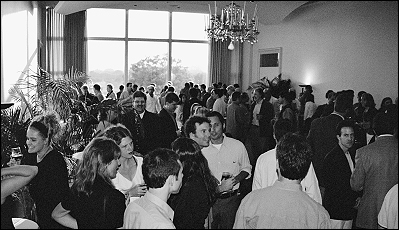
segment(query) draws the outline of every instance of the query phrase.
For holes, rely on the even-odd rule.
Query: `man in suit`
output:
[[[160,147],[169,148],[171,148],[171,143],[177,138],[181,136],[181,132],[178,128],[176,121],[176,116],[175,111],[177,107],[177,105],[179,101],[179,97],[174,92],[170,92],[166,94],[165,99],[165,104],[162,109],[158,115],[160,119],[160,131],[158,136],[159,138],[160,143]]]
[[[318,118],[312,121],[309,133],[308,134],[307,139],[312,148],[314,155],[312,161],[317,177],[319,181],[320,190],[323,198],[324,193],[324,189],[325,185],[322,176],[323,166],[323,162],[326,155],[328,153],[338,144],[335,131],[338,123],[345,119],[346,111],[352,106],[353,102],[346,94],[340,93],[337,97],[334,106],[334,112],[329,115],[325,117]]]
[[[336,132],[336,137],[338,140],[338,145],[331,150],[326,156],[323,163],[323,178],[325,182],[325,193],[323,201],[323,205],[330,215],[331,221],[333,228],[347,229],[351,229],[353,220],[356,215],[356,211],[355,207],[356,203],[356,199],[360,196],[360,193],[353,191],[350,185],[350,178],[354,168],[354,152],[350,153],[350,150],[354,143],[355,136],[354,131],[354,122],[350,120],[343,120],[337,125]]]
[[[271,97],[270,92],[264,93],[262,88],[256,88],[254,91],[254,100],[250,108],[250,113],[249,117],[250,121],[249,135],[247,141],[248,139],[248,151],[250,159],[252,165],[255,166],[257,159],[259,155],[271,149],[275,146],[273,135],[273,129],[271,121],[274,117],[274,110],[273,105],[269,102]]]
[[[373,124],[373,129],[377,136],[376,141],[357,150],[355,160],[356,164],[355,169],[351,177],[350,183],[353,190],[358,191],[363,191],[363,195],[360,201],[356,222],[356,226],[360,228],[375,229],[378,227],[378,213],[381,208],[385,196],[391,187],[398,183],[398,138],[393,136],[395,128],[398,124],[398,117],[389,113],[379,113],[374,117]]]
[[[157,114],[150,112],[146,110],[147,97],[143,92],[139,90],[133,93],[133,107],[137,112],[140,118],[141,123],[140,128],[143,136],[140,138],[139,142],[140,150],[139,148],[140,153],[144,155],[158,147],[158,139],[159,129],[158,131],[159,123],[159,119]]]

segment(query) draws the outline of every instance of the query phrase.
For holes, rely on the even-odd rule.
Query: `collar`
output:
[[[258,104],[262,104],[264,99],[262,98],[260,101],[255,103],[255,105]]]
[[[174,213],[174,212],[170,206],[165,202],[156,196],[150,193],[151,192],[146,192],[146,195],[145,193],[144,198],[148,199],[148,200],[161,208],[166,214],[170,219],[171,220],[173,221]]]
[[[344,120],[346,119],[341,115],[337,113],[335,111],[330,114],[334,114],[340,117]]]
[[[223,134],[223,140],[221,144],[223,145],[225,142],[227,136],[223,133],[222,136]],[[213,146],[212,139],[211,141],[210,139],[210,145],[208,146],[211,146],[212,144],[212,147],[216,148]],[[218,145],[217,143],[216,145]]]
[[[279,189],[293,191],[302,191],[302,187],[301,184],[291,183],[285,183],[277,180],[273,185],[274,186]]]
[[[139,115],[142,120],[144,115],[146,111],[146,110],[143,110],[145,111],[140,114]]]

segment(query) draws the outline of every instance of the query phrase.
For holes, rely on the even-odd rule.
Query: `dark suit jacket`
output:
[[[331,219],[342,220],[353,220],[356,214],[356,210],[354,207],[357,198],[361,194],[352,190],[350,184],[350,179],[352,172],[344,152],[338,144],[333,150],[328,153],[325,158],[323,164],[323,178],[325,182],[325,192],[322,203],[326,210],[329,212]],[[354,165],[354,151],[351,154],[351,159]]]
[[[338,143],[335,132],[336,127],[339,122],[343,120],[339,115],[333,113],[325,117],[318,118],[312,121],[310,129],[308,134],[307,139],[312,148],[314,155],[312,160],[317,178],[318,178],[320,186],[324,187],[322,175],[323,162],[325,157],[327,153],[331,151]]]
[[[271,136],[273,136],[273,129],[271,123],[271,121],[274,117],[274,108],[272,104],[269,101],[263,100],[260,111],[259,115],[263,115],[261,120],[259,120],[259,123],[260,135],[264,137]],[[256,103],[257,102],[253,102],[251,105],[250,114],[250,123],[252,123],[253,115],[253,111],[255,107]]]
[[[351,188],[356,191],[363,190],[363,195],[360,202],[356,222],[356,227],[375,229],[378,227],[377,217],[385,196],[386,194],[392,186],[398,183],[398,139],[392,136],[376,137],[376,141],[361,148],[356,151],[356,166],[351,178]]]
[[[159,140],[160,147],[167,148],[171,149],[171,144],[177,137],[177,132],[176,134],[177,129],[174,121],[167,111],[163,108],[158,114],[160,123]]]
[[[159,147],[159,125],[160,123],[158,115],[154,113],[149,112],[145,109],[144,115],[142,119],[142,123],[144,128],[144,138],[142,139],[141,146],[141,153],[144,155],[153,150]]]

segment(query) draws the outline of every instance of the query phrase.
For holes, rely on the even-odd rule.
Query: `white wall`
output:
[[[258,49],[282,47],[282,78],[291,80],[298,93],[302,90],[298,84],[309,84],[313,86],[316,104],[322,104],[326,102],[324,95],[328,89],[339,91],[345,89],[351,89],[355,91],[355,96],[361,90],[371,93],[379,109],[382,98],[389,96],[394,100],[398,95],[398,2],[335,2],[317,2],[301,9],[293,14],[283,23],[279,25],[267,26],[261,25],[260,29],[259,42],[253,46],[251,57],[251,45],[244,45],[244,53],[243,88],[247,88],[250,83],[256,81],[258,71],[256,66],[258,55]]]

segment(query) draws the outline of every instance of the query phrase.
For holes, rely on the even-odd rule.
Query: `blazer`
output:
[[[337,140],[335,131],[337,124],[343,120],[339,115],[333,113],[325,117],[318,118],[312,121],[310,129],[308,134],[307,139],[313,151],[314,155],[312,161],[317,177],[319,181],[319,186],[324,187],[324,182],[322,176],[323,161],[327,153],[329,153],[334,147],[338,145],[338,140]]]
[[[163,108],[158,115],[160,123],[159,141],[160,146],[158,147],[167,148],[171,149],[171,144],[177,137],[177,126],[175,122],[168,112]]]
[[[376,138],[375,142],[367,145],[357,150],[355,160],[356,166],[350,180],[352,189],[356,191],[363,190],[363,195],[360,201],[356,222],[356,226],[362,228],[367,228],[376,229],[378,226],[378,222],[377,217],[385,196],[391,187],[398,183],[398,139],[390,135],[388,136],[380,136]]]
[[[142,120],[142,124],[144,129],[144,137],[141,142],[141,153],[144,155],[153,150],[159,147],[158,134],[159,136],[159,125],[160,123],[158,115],[145,110]]]
[[[271,124],[271,121],[274,117],[274,108],[272,104],[264,99],[261,105],[260,113],[258,114],[263,115],[261,120],[259,120],[259,124],[260,136],[265,137],[269,136],[273,136],[273,128]],[[250,110],[250,124],[252,123],[253,115],[253,111],[255,107],[256,103],[257,102],[253,102],[251,105]]]
[[[325,191],[322,204],[329,213],[331,218],[337,220],[352,220],[355,218],[356,212],[355,206],[357,197],[359,197],[360,193],[353,191],[350,184],[350,180],[352,172],[344,152],[338,144],[326,156],[323,163],[323,178],[325,182]],[[354,151],[350,152],[352,162],[354,163]]]

